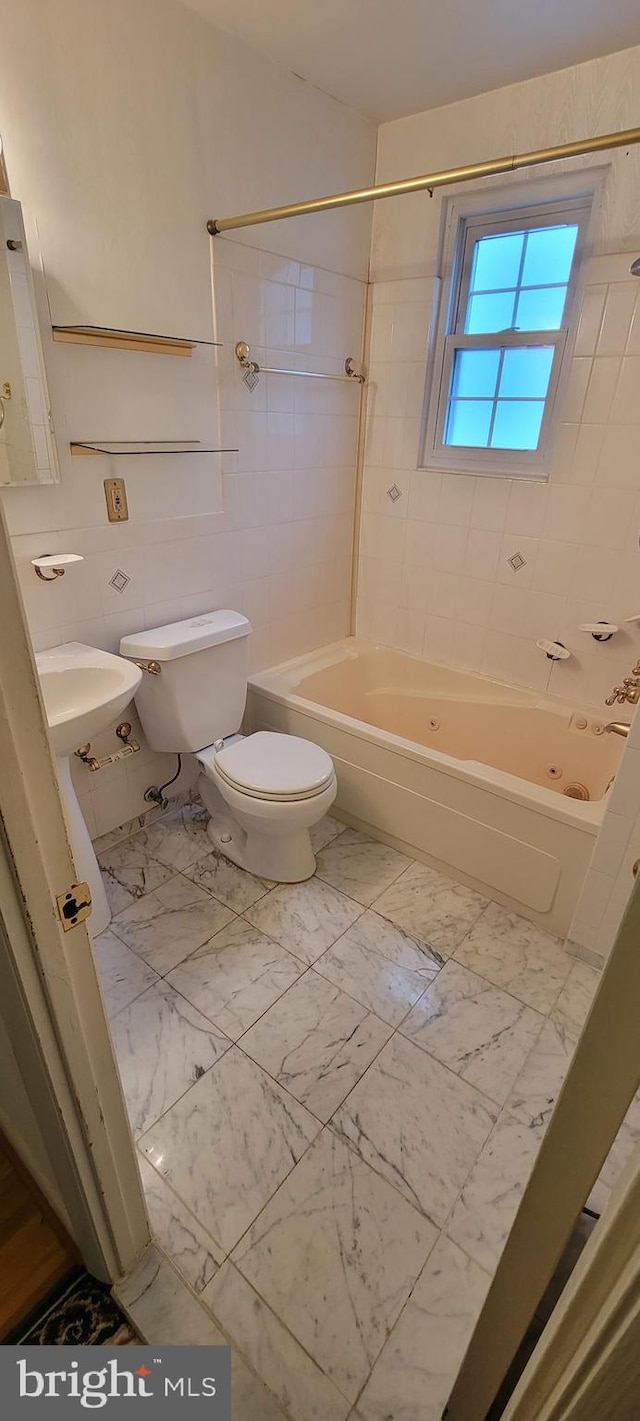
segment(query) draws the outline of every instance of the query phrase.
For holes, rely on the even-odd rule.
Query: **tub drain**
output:
[[[583,801],[590,801],[590,794],[586,786],[578,782],[573,782],[566,785],[563,791],[564,795]]]

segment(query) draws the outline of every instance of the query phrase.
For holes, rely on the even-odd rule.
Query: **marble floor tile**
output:
[[[105,833],[96,837],[92,840],[94,850],[98,858],[108,850],[127,839],[144,827],[147,822],[147,813],[128,821]],[[160,810],[154,815],[154,819],[160,817]]]
[[[534,1046],[545,1019],[516,998],[491,985],[483,979],[451,959],[445,966],[413,1008],[401,1026],[402,1033],[502,1106],[523,1064]]]
[[[160,974],[164,975],[195,950],[201,947],[235,917],[231,911],[182,875],[178,874],[117,916],[112,922],[112,931]]]
[[[232,1375],[232,1414],[231,1421],[290,1421],[274,1395],[260,1380],[239,1355],[238,1351],[232,1351],[231,1365]]]
[[[172,870],[152,857],[140,846],[128,839],[111,847],[100,854],[98,860],[110,909],[115,916],[144,896],[164,884],[172,875]]]
[[[589,1011],[602,974],[583,962],[577,961],[573,965],[565,983],[550,1014],[554,1020],[560,1023],[578,1036],[581,1031]]]
[[[358,1418],[367,1421],[440,1421],[489,1287],[491,1277],[443,1235],[437,1242],[403,1311],[380,1355],[358,1403]]]
[[[351,1403],[343,1396],[231,1262],[226,1261],[204,1294],[204,1300],[223,1330],[238,1346],[258,1374],[286,1408],[288,1416],[298,1421],[345,1421]],[[263,1421],[262,1412],[256,1412],[249,1421]]]
[[[544,1024],[537,1041],[523,1065],[506,1102],[507,1110],[525,1124],[546,1126],[551,1116],[560,1090],[575,1050],[577,1036],[560,1023],[549,1019]]]
[[[149,1343],[187,1345],[228,1345],[228,1339],[216,1325],[210,1314],[194,1296],[186,1285],[156,1249],[151,1247],[133,1274],[113,1290],[144,1339]],[[232,1379],[232,1406],[231,1421],[290,1421],[274,1397],[251,1370],[237,1351],[233,1350],[231,1359]]]
[[[322,1121],[326,1122],[359,1079],[391,1034],[391,1028],[315,972],[309,971],[282,996],[241,1039],[241,1048]]]
[[[208,1312],[196,1298],[179,1275],[155,1247],[150,1246],[135,1270],[114,1288],[114,1293],[147,1343],[186,1345],[224,1345],[226,1339],[222,1337]]]
[[[172,971],[167,980],[226,1034],[234,1040],[240,1036],[294,983],[304,970],[303,964],[278,944],[242,919],[236,919]]]
[[[240,913],[265,895],[273,886],[272,882],[255,876],[234,864],[216,849],[212,849],[210,844],[209,851],[206,856],[200,858],[185,871],[192,881],[236,913]]]
[[[317,857],[317,873],[320,878],[350,897],[367,906],[387,888],[411,862],[409,858],[384,844],[369,838],[357,830],[347,828],[338,838],[321,850]]]
[[[152,1232],[160,1246],[172,1261],[175,1267],[197,1293],[201,1292],[212,1279],[224,1257],[224,1252],[209,1236],[162,1177],[143,1156],[139,1156],[141,1176]]]
[[[246,911],[243,916],[310,966],[363,912],[363,907],[315,877],[306,882],[293,885],[282,885],[274,889]]]
[[[188,803],[177,808],[135,835],[131,842],[170,869],[175,873],[183,871],[212,850],[212,843],[207,833],[209,815],[202,803]]]
[[[313,852],[317,854],[332,841],[345,831],[346,826],[330,814],[325,816],[309,830]]]
[[[417,1279],[435,1239],[434,1227],[330,1131],[325,1130],[268,1204],[234,1252],[232,1261],[347,1399],[354,1401]]]
[[[375,910],[410,933],[421,942],[436,949],[444,956],[449,956],[462,941],[487,905],[488,900],[473,890],[420,863],[412,863],[396,881],[375,902]]]
[[[215,1240],[228,1252],[246,1230],[305,1151],[319,1129],[318,1121],[238,1049],[232,1047],[140,1140],[139,1147]]]
[[[442,1227],[456,1198],[489,1135],[498,1112],[489,1100],[415,1045],[396,1034],[385,1047],[333,1117],[332,1126],[380,1174],[435,1223]]]
[[[398,1026],[443,965],[443,960],[400,929],[372,911],[367,911],[315,963],[316,970],[391,1025]]]
[[[107,930],[93,940],[93,948],[97,971],[108,1016],[113,1017],[158,980],[157,973],[138,957],[109,930]]]
[[[557,940],[528,920],[509,912],[497,903],[491,903],[454,953],[456,960],[494,984],[505,989],[525,1003],[544,1014],[549,1014],[572,967],[572,961]]]
[[[132,1128],[135,1135],[145,1131],[223,1054],[230,1044],[228,1039],[165,981],[161,980],[123,1009],[112,1022],[112,1037]]]
[[[481,1266],[493,1274],[510,1230],[535,1160],[543,1133],[542,1128],[524,1124],[504,1111],[464,1186],[446,1228],[447,1235]]]

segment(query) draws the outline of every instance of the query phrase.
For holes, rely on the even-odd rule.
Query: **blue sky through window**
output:
[[[498,332],[507,328],[529,330],[560,329],[578,230],[577,223],[564,225],[482,237],[474,245],[469,295],[464,331],[468,334]]]
[[[475,447],[533,450],[537,448],[553,363],[554,346],[541,346],[458,350],[455,354],[445,437],[445,444]]]

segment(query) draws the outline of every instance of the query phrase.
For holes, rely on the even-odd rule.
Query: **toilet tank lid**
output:
[[[130,658],[164,661],[172,660],[230,640],[249,635],[253,628],[246,617],[236,611],[224,609],[203,613],[194,617],[130,635],[120,639],[120,654]]]

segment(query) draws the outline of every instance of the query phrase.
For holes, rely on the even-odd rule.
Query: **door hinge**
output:
[[[87,920],[92,911],[92,901],[90,889],[86,882],[73,884],[69,891],[56,897],[57,911],[65,931],[69,931],[79,923]]]

